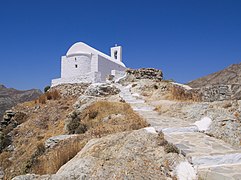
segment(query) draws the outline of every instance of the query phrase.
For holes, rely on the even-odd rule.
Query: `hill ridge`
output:
[[[186,84],[190,86],[193,88],[197,88],[210,85],[229,84],[239,84],[240,81],[241,83],[241,63],[237,63],[239,64],[232,64],[224,69],[210,74],[206,76],[198,78],[198,79],[189,82]]]

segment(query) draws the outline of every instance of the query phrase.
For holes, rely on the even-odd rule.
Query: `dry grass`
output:
[[[56,173],[58,169],[72,158],[82,149],[89,139],[97,137],[101,137],[113,133],[137,129],[148,126],[148,124],[136,114],[133,111],[128,104],[124,103],[114,102],[101,101],[95,103],[86,109],[81,115],[82,116],[76,119],[80,119],[80,125],[87,127],[87,132],[67,140],[61,142],[55,147],[44,154],[45,155],[40,156],[32,167],[32,172],[39,174],[51,174]],[[103,119],[111,114],[123,114],[122,118],[113,119],[111,117],[108,122],[103,122]]]
[[[4,152],[0,154],[0,167],[4,169],[6,168],[12,164],[10,160],[9,159],[11,156],[10,152]]]
[[[41,104],[46,104],[46,98],[45,94],[43,95],[42,95],[39,97],[37,102]]]
[[[240,113],[236,111],[235,113],[234,111],[234,116],[236,120],[240,120]]]
[[[119,132],[139,129],[148,126],[148,123],[134,112],[130,106],[130,105],[125,103],[119,102],[114,102],[100,101],[95,103],[86,109],[81,115],[81,123],[85,124],[87,126],[88,132],[89,133],[95,137],[100,137],[104,135]],[[117,114],[121,116],[122,117],[116,118],[111,118],[110,114],[111,115],[115,115]],[[103,122],[103,118],[105,118],[109,116],[110,117],[108,121],[109,122]]]
[[[175,85],[170,88],[170,92],[167,97],[167,98],[171,100],[186,101],[198,102],[201,101],[201,96],[198,92],[191,90],[187,90],[184,88],[180,86],[175,86]]]
[[[55,147],[37,159],[37,161],[32,168],[32,172],[36,173],[37,174],[52,174],[57,172],[60,167],[74,157],[84,146],[87,142],[87,140],[85,139],[81,139],[80,137],[76,137],[61,142]]]
[[[5,176],[6,179],[10,179],[18,175],[27,173],[46,174],[50,174],[55,173],[61,166],[67,162],[77,154],[89,140],[96,137],[101,137],[113,133],[138,129],[149,125],[134,112],[128,104],[119,102],[111,102],[103,101],[97,102],[87,108],[80,116],[81,124],[86,125],[87,131],[83,134],[79,135],[75,138],[68,139],[61,142],[53,148],[49,149],[45,149],[43,145],[47,139],[53,136],[64,134],[64,128],[66,116],[73,110],[72,105],[77,99],[64,99],[62,98],[55,101],[50,101],[46,99],[46,104],[37,104],[41,107],[36,111],[35,110],[36,102],[28,103],[28,108],[27,120],[19,127],[14,129],[13,145],[17,149],[9,154],[5,152],[1,154],[0,159],[3,164],[4,162]],[[112,114],[120,114],[122,117],[112,118],[110,117],[107,122],[103,121],[103,118],[110,116]],[[26,105],[25,107],[18,105],[17,110],[21,111],[26,111]],[[67,106],[68,106],[67,111],[62,108]],[[8,161],[11,156],[12,162]]]
[[[36,102],[40,103],[41,104],[46,104],[46,101],[49,100],[56,100],[60,98],[60,96],[59,92],[55,89],[53,90],[48,91],[39,97]]]
[[[64,133],[64,121],[67,115],[73,110],[72,105],[76,100],[76,98],[71,99],[71,98],[66,99],[62,98],[54,101],[46,101],[46,104],[40,104],[36,105],[35,102],[34,101],[21,104],[17,105],[15,108],[16,111],[21,111],[27,113],[27,119],[22,125],[18,127],[13,130],[13,144],[16,150],[10,153],[11,163],[4,163],[5,179],[10,179],[18,175],[23,174],[27,171],[34,173],[32,165],[36,163],[39,158],[47,152],[44,152],[41,156],[41,142],[43,146],[44,141],[53,136],[59,135]],[[1,155],[0,158],[1,162],[9,162],[2,156],[7,152],[3,152]],[[40,107],[36,112],[35,108],[36,106]],[[61,108],[68,106],[68,108],[64,110]]]

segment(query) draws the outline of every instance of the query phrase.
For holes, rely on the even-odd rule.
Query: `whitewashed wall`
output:
[[[126,74],[126,72],[124,71],[113,70],[111,71],[111,75],[115,76],[114,77],[114,80],[116,80],[125,76]]]
[[[91,72],[91,55],[83,54],[84,55],[73,56],[69,57],[65,56],[62,57],[61,68],[61,78],[66,78],[73,77],[84,74]]]
[[[98,72],[101,72],[101,80],[104,81],[105,81],[107,76],[110,75],[112,70],[124,71],[126,68],[114,62],[99,55],[98,56]]]
[[[72,83],[96,83],[101,82],[101,73],[99,72],[90,72],[92,73],[88,73],[81,75],[79,75],[75,77],[63,78],[53,79],[51,83],[51,87],[61,84]]]

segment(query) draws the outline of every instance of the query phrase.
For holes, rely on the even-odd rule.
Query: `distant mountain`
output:
[[[226,68],[222,70],[211,74],[197,79],[190,82],[187,84],[193,88],[198,88],[210,85],[218,85],[223,84],[227,85],[236,84],[241,84],[241,63],[237,64],[233,64]]]
[[[35,99],[39,97],[42,93],[41,91],[37,89],[33,89],[24,91],[18,90],[12,88],[8,88],[1,84],[0,85],[0,120],[1,120],[3,115],[5,111],[5,110],[9,109],[19,103],[25,102],[26,101],[30,101]]]

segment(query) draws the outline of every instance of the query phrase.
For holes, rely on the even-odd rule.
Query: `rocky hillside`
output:
[[[222,70],[211,74],[200,78],[192,81],[188,83],[188,85],[194,88],[198,88],[209,85],[218,85],[223,84],[227,85],[236,84],[240,84],[241,82],[241,63],[237,64],[233,64],[226,68]]]
[[[198,89],[193,89],[185,85],[162,80],[162,71],[149,68],[148,69],[128,70],[125,76],[107,83],[87,84],[67,84],[54,87],[34,101],[22,103],[5,112],[4,118],[0,123],[0,178],[17,180],[48,179],[56,180],[67,179],[166,179],[188,179],[192,180],[201,179],[209,180],[222,179],[240,179],[241,157],[241,100],[229,98],[222,100],[218,98],[204,102]],[[223,89],[217,86],[218,92],[223,95]]]
[[[34,89],[23,91],[18,90],[11,88],[7,88],[3,85],[0,84],[0,120],[1,120],[3,115],[5,111],[5,110],[9,109],[15,105],[19,103],[20,103],[33,100],[39,97],[42,93],[40,90]]]
[[[55,87],[48,92],[39,97],[37,101],[26,102],[18,105],[5,113],[4,119],[0,124],[0,150],[3,149],[0,153],[0,180],[1,178],[1,168],[5,179],[10,179],[17,175],[29,173],[44,174],[52,174],[57,172],[59,168],[76,155],[90,139],[105,137],[106,135],[135,130],[148,126],[146,122],[135,113],[127,103],[121,101],[118,95],[119,89],[112,85],[102,84],[99,85],[77,84],[71,85],[63,85]]]

